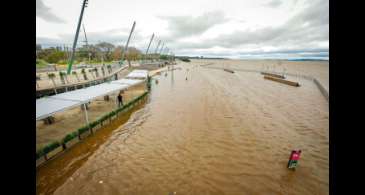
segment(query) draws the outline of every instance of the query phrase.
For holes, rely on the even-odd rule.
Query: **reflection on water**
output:
[[[63,173],[65,177],[60,186],[55,190],[55,194],[200,194],[328,194],[328,104],[314,84],[307,80],[295,78],[302,86],[297,88],[266,80],[259,73],[237,72],[233,74],[221,70],[204,68],[191,63],[183,66],[183,70],[176,70],[167,77],[163,74],[156,77],[159,81],[158,85],[153,84],[149,102],[129,119],[127,123],[117,128],[101,141],[91,154],[87,156],[81,165],[69,174]],[[287,170],[286,165],[291,149],[302,149],[302,158],[296,171]],[[42,174],[52,174],[51,169],[47,172]],[[81,154],[77,158],[83,158]]]
[[[72,174],[87,161],[90,156],[98,149],[100,145],[104,143],[111,135],[114,129],[118,128],[122,124],[126,122],[130,117],[132,113],[143,107],[147,100],[143,100],[141,104],[135,107],[119,117],[106,126],[103,127],[94,133],[94,135],[89,137],[68,150],[60,156],[48,162],[43,166],[37,169],[37,176],[36,180],[37,190],[37,194],[50,194],[68,179],[72,179]]]

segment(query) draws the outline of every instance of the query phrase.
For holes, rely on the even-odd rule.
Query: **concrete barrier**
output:
[[[65,146],[66,144],[66,148],[70,148],[71,147],[77,143],[79,142],[79,141],[78,137],[76,137],[66,143]]]
[[[101,123],[92,128],[94,132],[98,130],[102,127]]]
[[[264,75],[278,78],[283,79],[284,79],[286,78],[282,75],[271,73],[265,72],[261,72],[262,75]]]
[[[80,134],[81,141],[83,139],[84,139],[90,135],[92,133],[89,131],[85,131],[84,133]]]
[[[264,79],[266,79],[278,82],[292,86],[298,87],[300,86],[298,82],[295,82],[291,81],[278,78],[275,77],[267,76],[265,74]]]
[[[50,159],[59,153],[63,151],[63,150],[62,146],[60,146],[56,148],[48,153],[47,154],[47,158]]]
[[[36,160],[36,167],[37,167],[46,161],[45,156],[42,156]]]
[[[224,71],[232,73],[234,73],[234,71],[229,69],[224,69]]]
[[[314,83],[315,83],[322,94],[326,99],[328,103],[329,100],[329,95],[327,91],[320,83],[317,79],[313,79]]]

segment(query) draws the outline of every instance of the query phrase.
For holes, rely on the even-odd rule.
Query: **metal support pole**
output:
[[[154,54],[157,54],[157,52],[161,42],[161,39],[160,41],[159,39],[158,44],[156,48]]]
[[[76,47],[79,34],[80,28],[81,23],[84,11],[85,6],[86,7],[88,0],[84,0],[83,2],[81,11],[79,19],[77,28],[73,44],[72,52],[71,57],[69,61],[69,62],[67,70],[67,74],[70,74],[75,55],[75,51]]]
[[[165,44],[164,42],[161,48],[159,53],[161,54],[164,46]]]
[[[88,60],[89,64],[91,64],[90,60],[91,54],[89,49],[87,37],[84,25],[83,23],[83,28],[85,39],[86,46],[88,54]]]
[[[158,60],[160,60],[161,53],[165,44],[166,43],[163,43],[159,53],[158,56]]]
[[[154,33],[153,33],[149,43],[148,47],[146,51],[145,57],[147,57],[149,49],[154,37]]]
[[[121,61],[123,61],[125,57],[126,52],[127,52],[130,39],[135,27],[136,23],[134,20],[134,22],[128,38],[127,42],[125,46],[124,52],[123,52]],[[121,67],[121,64],[120,65]]]

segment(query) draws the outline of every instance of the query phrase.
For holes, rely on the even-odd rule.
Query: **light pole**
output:
[[[161,42],[161,39],[160,41],[159,39],[158,44],[155,50],[154,54],[157,55],[157,52]]]
[[[81,22],[82,20],[85,7],[87,7],[88,1],[89,0],[84,0],[82,6],[80,15],[75,36],[73,44],[72,52],[71,57],[69,61],[69,62],[67,70],[67,74],[70,74],[71,73],[72,65],[74,60],[75,54],[75,52],[77,41],[79,34]]]
[[[123,61],[125,57],[126,52],[127,52],[130,39],[135,27],[136,23],[134,20],[134,22],[128,38],[127,42],[125,46],[124,52],[123,52],[121,61]],[[131,66],[129,63],[129,68]]]
[[[147,57],[150,46],[154,37],[154,33],[153,33],[149,43],[148,47],[146,51],[145,57]]]

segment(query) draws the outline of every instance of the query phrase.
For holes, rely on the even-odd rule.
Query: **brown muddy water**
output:
[[[316,194],[321,195],[329,193],[329,165],[328,104],[313,82],[298,78],[291,78],[300,83],[302,87],[294,87],[266,80],[258,73],[237,71],[233,74],[222,70],[199,67],[196,63],[183,64],[181,69],[154,77],[160,82],[153,82],[152,91],[146,104],[141,106],[124,125],[113,127],[100,137],[94,136],[94,141],[84,141],[88,144],[83,147],[90,151],[86,153],[78,152],[78,146],[66,153],[68,159],[61,157],[37,172],[37,186],[38,194],[110,194],[154,194],[158,195],[181,194],[284,194]],[[297,170],[293,171],[286,168],[288,158],[292,149],[302,149],[302,155]]]

